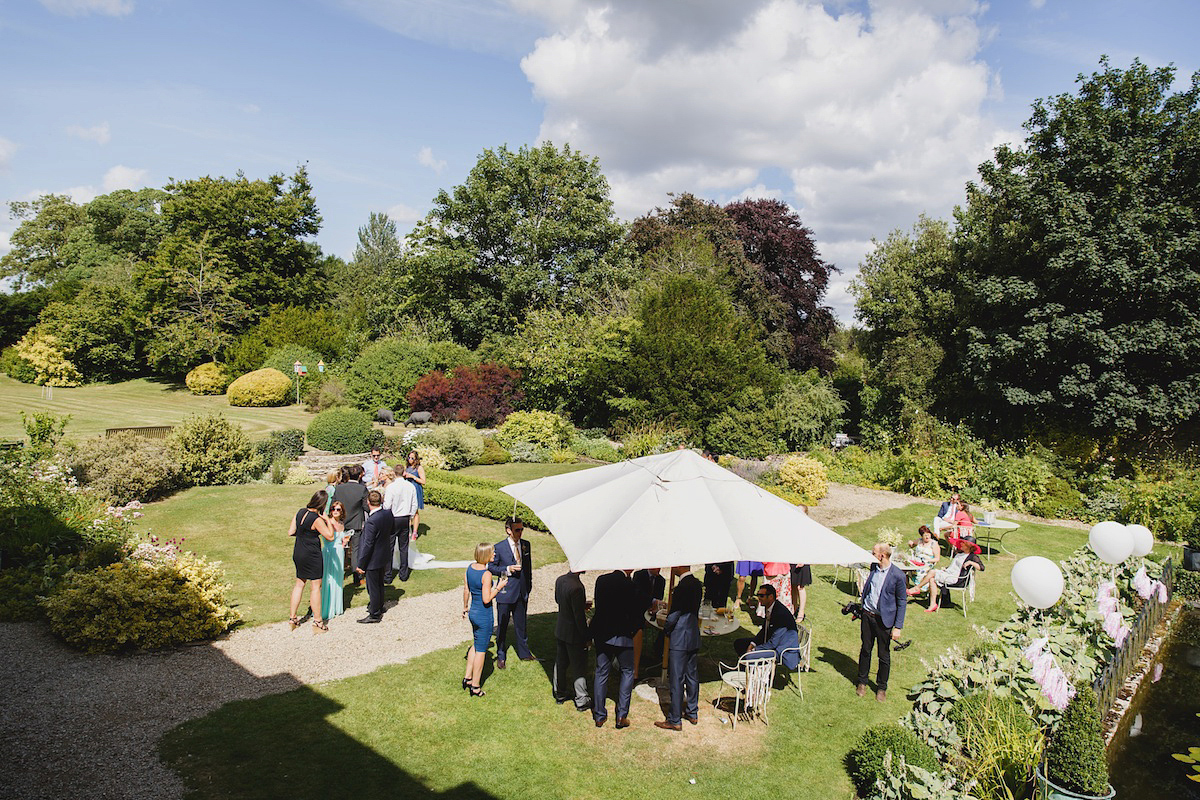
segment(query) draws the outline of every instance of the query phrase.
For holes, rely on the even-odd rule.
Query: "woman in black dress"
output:
[[[310,604],[314,621],[314,634],[329,630],[321,615],[321,584],[323,572],[323,562],[321,538],[332,541],[334,532],[322,515],[328,499],[327,491],[321,490],[314,494],[305,508],[298,511],[292,521],[289,530],[289,536],[295,537],[293,559],[296,569],[296,580],[291,593],[290,614],[290,624],[293,631],[300,623],[297,613],[305,583],[311,583]]]

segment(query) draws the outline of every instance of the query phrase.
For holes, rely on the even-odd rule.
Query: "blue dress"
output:
[[[424,486],[420,483],[416,481],[411,481],[416,490],[417,498],[417,507],[418,511],[424,509]],[[419,477],[418,468],[416,467],[406,467],[405,471],[406,473],[415,477]]]
[[[483,578],[486,568],[481,570],[468,566],[466,570],[466,581],[471,597],[468,616],[474,631],[473,649],[478,653],[486,652],[493,632],[494,618],[491,604],[484,604],[482,594]]]
[[[321,540],[321,550],[323,567],[321,597],[322,617],[327,620],[344,613],[344,548],[342,544],[342,534],[337,532],[333,541]]]

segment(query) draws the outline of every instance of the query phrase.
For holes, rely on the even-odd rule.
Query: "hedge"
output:
[[[433,470],[426,470],[425,501],[431,505],[496,520],[503,520],[514,513],[514,503],[511,497],[499,491],[495,483],[491,488],[443,480],[430,474]],[[524,522],[526,526],[537,530],[546,531],[546,526],[528,507],[518,503],[515,512]]]
[[[231,383],[226,391],[226,395],[231,406],[246,407],[276,407],[286,405],[289,399],[292,383],[288,376],[276,369],[266,368],[245,374]]]

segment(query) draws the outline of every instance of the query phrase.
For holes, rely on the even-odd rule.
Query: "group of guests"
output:
[[[379,623],[384,612],[383,591],[397,577],[407,582],[414,563],[423,558],[410,543],[416,538],[426,476],[417,451],[409,452],[404,469],[398,473],[383,461],[381,451],[376,447],[362,464],[348,464],[326,476],[326,488],[315,493],[290,523],[289,536],[295,537],[293,554],[296,576],[290,598],[289,621],[293,630],[300,625],[299,610],[306,584],[310,585],[309,607],[315,633],[327,632],[329,620],[344,613],[344,581],[347,573],[352,575],[355,588],[366,582],[368,597],[367,616],[357,621],[361,623]]]

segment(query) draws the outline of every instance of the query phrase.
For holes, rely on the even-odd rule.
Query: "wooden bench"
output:
[[[118,433],[131,432],[146,438],[157,439],[164,439],[168,437],[173,430],[173,426],[137,426],[131,427],[110,428],[105,430],[105,437],[110,438]]]

